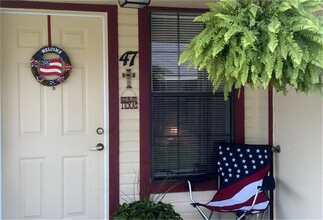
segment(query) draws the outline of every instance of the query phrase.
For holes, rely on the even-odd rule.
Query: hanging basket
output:
[[[224,85],[224,94],[226,98],[233,88],[238,89],[248,85],[254,88],[271,86],[277,91],[287,92],[289,88],[293,88],[298,92],[323,94],[323,59],[322,52],[323,42],[322,38],[323,28],[323,17],[318,13],[322,8],[322,2],[318,0],[304,0],[300,1],[292,0],[223,0],[209,5],[210,10],[194,20],[205,24],[205,29],[194,38],[180,57],[180,63],[187,62],[198,69],[207,71],[210,79],[216,91],[220,85]]]

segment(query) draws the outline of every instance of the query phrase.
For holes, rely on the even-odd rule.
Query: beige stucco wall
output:
[[[275,192],[276,204],[276,219],[323,219],[322,194],[322,168],[323,130],[323,98],[318,96],[307,96],[303,94],[297,94],[291,91],[286,97],[280,94],[274,94],[274,143],[281,145],[282,152],[275,158],[276,170],[276,181],[277,187]]]

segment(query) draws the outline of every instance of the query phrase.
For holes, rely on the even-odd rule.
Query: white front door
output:
[[[98,219],[104,217],[104,209],[109,204],[104,204],[106,192],[104,181],[104,172],[106,148],[102,151],[90,151],[90,148],[102,143],[107,139],[104,120],[104,99],[105,45],[103,36],[104,18],[100,16],[88,15],[67,15],[56,13],[49,16],[30,12],[26,13],[20,12],[1,13],[1,62],[2,158],[2,217],[19,219],[24,218],[58,219],[63,218],[77,218]],[[52,87],[46,87],[37,82],[31,73],[29,61],[36,51],[48,44],[48,39],[51,39],[52,44],[64,50],[69,57],[73,66],[71,74],[65,83]],[[105,130],[103,134],[97,131],[97,127]]]

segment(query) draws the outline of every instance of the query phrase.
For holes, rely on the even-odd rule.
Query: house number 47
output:
[[[128,65],[128,61],[130,60],[129,67],[134,65],[135,58],[138,53],[138,51],[129,51],[125,52],[120,58],[119,61],[123,61],[123,66],[127,66]]]

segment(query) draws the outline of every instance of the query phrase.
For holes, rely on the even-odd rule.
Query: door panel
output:
[[[51,34],[52,44],[62,49],[68,54],[73,66],[72,73],[66,82],[53,88],[43,86],[35,80],[30,70],[29,61],[35,52],[47,44],[47,15],[27,14],[1,14],[1,39],[2,47],[1,52],[2,62],[1,71],[2,83],[1,87],[2,101],[2,169],[3,218],[87,218],[92,219],[103,218],[104,208],[104,151],[90,151],[89,148],[104,142],[104,135],[97,135],[96,128],[104,126],[103,61],[102,56],[104,52],[103,42],[102,17],[82,17],[58,15],[51,15]]]

